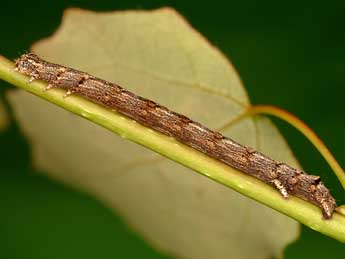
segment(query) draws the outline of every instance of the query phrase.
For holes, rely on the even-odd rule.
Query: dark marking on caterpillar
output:
[[[117,84],[111,83],[80,71],[42,60],[37,55],[30,53],[21,56],[16,62],[16,70],[23,74],[30,76],[30,82],[37,79],[48,82],[47,90],[55,87],[67,90],[65,97],[74,93],[125,115],[141,124],[171,137],[203,153],[243,172],[259,179],[277,189],[284,198],[294,195],[312,203],[321,208],[325,219],[331,218],[336,206],[335,200],[318,176],[309,175],[284,163],[276,161],[268,157],[252,148],[243,146],[218,132],[213,131],[190,119],[185,116],[172,111],[152,101],[136,95],[124,89]]]

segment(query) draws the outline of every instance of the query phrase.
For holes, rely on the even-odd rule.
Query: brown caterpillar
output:
[[[106,81],[77,70],[44,61],[34,54],[30,53],[21,56],[16,62],[16,70],[31,77],[29,81],[39,79],[49,83],[46,89],[56,87],[68,90],[65,96],[75,93],[104,106],[115,110],[142,124],[166,135],[173,137],[179,141],[224,163],[257,178],[279,190],[283,197],[287,199],[290,194],[299,197],[316,205],[321,208],[325,219],[331,218],[336,206],[335,200],[321,181],[319,176],[309,175],[284,163],[276,161],[251,148],[243,146],[217,132],[213,131],[182,115],[174,112],[152,101],[136,95],[115,84]]]

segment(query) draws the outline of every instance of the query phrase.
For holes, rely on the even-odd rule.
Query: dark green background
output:
[[[46,1],[38,2],[15,0],[17,1],[0,1],[0,54],[13,59],[28,49],[33,42],[52,33],[59,24],[64,9],[72,6],[95,10],[150,9],[165,6],[173,6],[189,20],[193,26],[224,52],[232,61],[239,72],[254,104],[274,104],[293,112],[309,124],[319,135],[333,152],[341,164],[345,165],[344,147],[345,143],[344,97],[345,85],[345,38],[344,34],[345,16],[345,1],[291,1],[284,3],[277,1],[143,1]],[[0,258],[153,258],[168,258],[153,250],[118,218],[92,198],[74,191],[35,173],[30,162],[30,147],[13,122],[11,126],[5,133],[0,133]],[[326,163],[309,143],[298,133],[284,123],[276,121],[304,168],[321,176],[337,199],[338,203],[345,203],[344,192]],[[345,245],[304,227],[300,239],[286,249],[286,258],[345,258]],[[4,98],[4,92],[12,86],[0,81],[0,98]]]

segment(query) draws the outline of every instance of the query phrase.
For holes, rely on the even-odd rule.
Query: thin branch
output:
[[[27,77],[14,71],[13,63],[0,55],[0,78],[16,86],[59,106],[91,121],[127,139],[146,147],[195,171],[237,191],[290,217],[313,229],[340,241],[345,243],[345,217],[338,213],[334,213],[332,220],[324,220],[319,208],[303,200],[296,197],[291,197],[287,200],[281,197],[280,193],[270,186],[257,179],[232,168],[193,149],[182,144],[171,138],[147,128],[117,113],[107,109],[78,96],[73,96],[63,99],[64,91],[59,89],[55,89],[48,91],[44,91],[45,83],[41,82],[34,82],[29,85]]]
[[[345,190],[345,172],[321,139],[320,139],[312,129],[301,120],[294,115],[287,111],[275,106],[269,105],[256,105],[251,107],[246,111],[246,116],[254,116],[259,114],[263,114],[272,115],[281,119],[289,123],[298,130],[311,142],[324,158],[332,169]]]

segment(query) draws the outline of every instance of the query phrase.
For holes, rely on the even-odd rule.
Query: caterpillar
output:
[[[15,63],[15,70],[30,77],[29,81],[42,80],[48,83],[45,89],[60,88],[67,90],[65,96],[76,94],[116,111],[148,127],[173,138],[207,155],[260,180],[276,188],[285,199],[293,195],[312,203],[321,208],[324,219],[330,219],[336,207],[336,202],[319,176],[310,175],[298,169],[293,168],[286,164],[270,158],[252,148],[241,145],[233,140],[194,121],[185,116],[172,111],[165,107],[135,94],[114,83],[108,82],[81,71],[45,61],[32,53],[27,53],[18,58]]]

